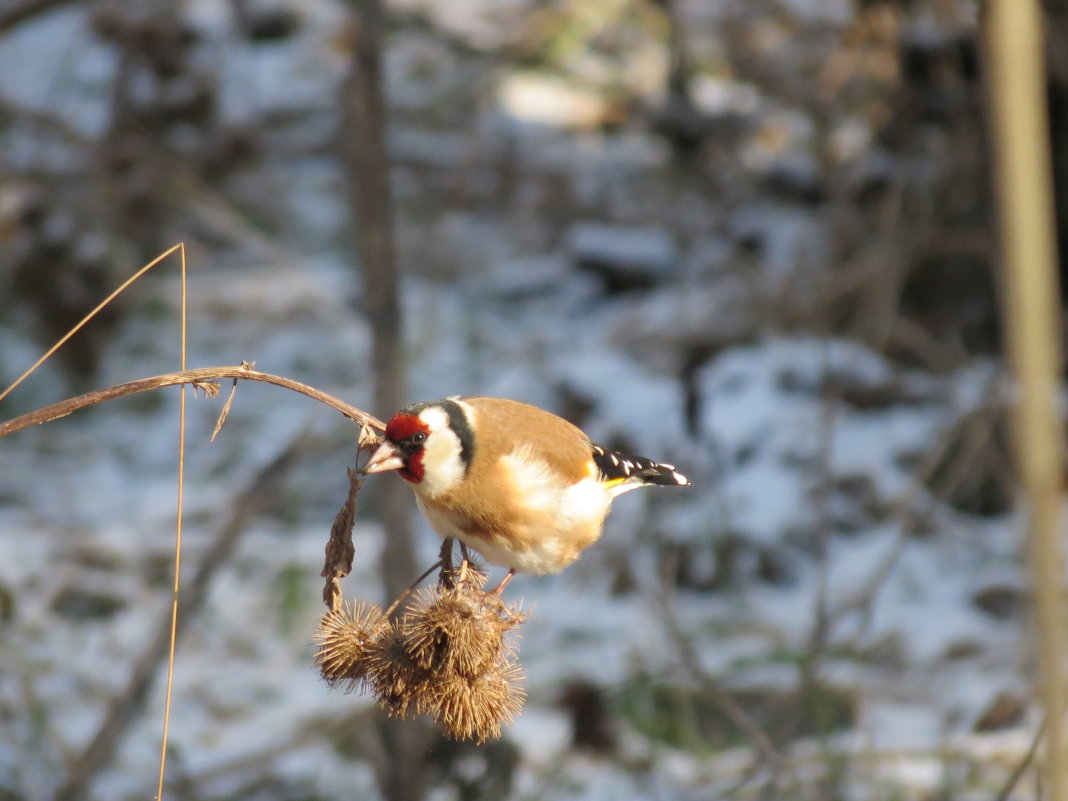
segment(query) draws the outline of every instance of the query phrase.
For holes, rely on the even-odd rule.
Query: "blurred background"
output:
[[[520,649],[529,688],[526,710],[500,741],[480,747],[443,740],[428,723],[386,720],[368,698],[329,690],[312,664],[324,544],[346,491],[356,432],[331,410],[270,386],[243,384],[219,439],[208,441],[220,403],[191,401],[183,561],[189,594],[176,668],[166,798],[177,799],[820,799],[1031,799],[1037,790],[1026,766],[1040,716],[1031,701],[1019,517],[1008,459],[979,0],[400,0],[346,4],[340,0],[5,0],[0,5],[0,386],[5,386],[131,272],[180,240],[188,252],[190,367],[253,362],[387,417],[403,402],[460,394],[506,395],[562,413],[604,444],[674,463],[694,481],[690,491],[631,494],[617,502],[603,539],[560,577],[517,577],[506,593],[531,611]],[[177,390],[124,398],[6,439],[0,446],[0,799],[145,799],[155,790],[163,715],[163,640],[169,620],[177,440]],[[93,388],[178,369],[180,308],[177,262],[171,259],[141,280],[2,403],[0,420]],[[438,543],[392,477],[373,477],[362,494],[348,598],[390,597],[435,560]],[[1068,7],[1046,3],[1056,189],[1068,188]]]

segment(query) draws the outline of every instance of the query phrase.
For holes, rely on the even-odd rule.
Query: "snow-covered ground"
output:
[[[694,189],[671,190],[667,149],[646,133],[569,131],[566,117],[513,113],[554,90],[508,73],[467,126],[419,126],[418,113],[452,91],[467,98],[460,65],[428,72],[426,48],[447,64],[456,54],[409,30],[390,54],[399,233],[412,400],[467,392],[512,397],[570,414],[596,439],[676,464],[694,481],[692,490],[634,493],[617,501],[603,539],[560,577],[517,577],[507,592],[532,611],[521,644],[530,695],[523,715],[505,734],[518,754],[511,799],[702,799],[746,796],[774,778],[782,798],[989,798],[1028,749],[1036,720],[976,726],[1001,696],[1027,698],[1030,664],[1020,610],[1026,590],[1018,559],[1019,520],[1011,513],[981,517],[954,509],[933,494],[927,479],[954,443],[960,420],[989,415],[999,399],[998,367],[979,360],[940,374],[900,367],[854,341],[780,329],[768,316],[769,296],[824,248],[819,216],[755,199],[717,206]],[[258,470],[304,431],[315,439],[275,501],[250,524],[179,645],[170,733],[170,798],[377,798],[373,771],[354,746],[372,701],[328,690],[312,664],[311,634],[319,618],[323,547],[344,493],[355,433],[332,412],[277,388],[244,384],[219,439],[207,442],[220,402],[191,401],[183,561],[188,576]],[[111,403],[5,440],[0,452],[0,796],[48,799],[168,615],[176,482],[177,390]],[[189,355],[191,367],[254,361],[258,369],[296,378],[366,408],[370,395],[369,330],[352,308],[357,284],[340,243],[347,223],[337,171],[311,143],[324,141],[344,59],[330,36],[343,17],[340,5],[302,4],[303,26],[281,44],[235,46],[222,0],[197,0],[188,10],[205,35],[198,58],[220,71],[221,115],[232,123],[287,109],[305,120],[285,135],[296,152],[237,179],[237,194],[275,196],[285,231],[262,234],[274,256],[191,252]],[[0,40],[0,96],[54,113],[85,136],[99,133],[113,63],[109,51],[85,33],[83,11],[53,12]],[[140,286],[104,357],[97,383],[104,385],[176,369],[179,283],[170,264]],[[159,680],[144,715],[123,739],[114,764],[93,784],[93,798],[146,798],[154,791],[164,703]],[[616,746],[603,754],[574,748],[566,687],[587,686],[605,704]],[[504,37],[497,22],[523,5],[466,2],[433,20],[477,51]],[[388,530],[364,517],[356,528],[357,565],[344,584],[348,597],[380,598],[377,559]],[[781,757],[776,776],[750,738],[729,724],[718,700],[724,692],[766,729]],[[41,350],[20,327],[1,321],[0,363],[13,379]],[[47,366],[3,407],[10,415],[63,396],[65,383]],[[470,202],[429,210],[421,203],[425,180],[437,198],[461,187]],[[740,263],[735,238],[764,239],[761,264]],[[716,102],[759,108],[751,89],[733,83]],[[431,565],[439,543],[420,522],[420,561]],[[629,281],[637,288],[606,292],[605,264]],[[695,344],[709,355],[688,377],[681,365]],[[47,151],[23,140],[18,158],[31,163]],[[473,752],[457,771],[490,771]],[[512,187],[491,155],[509,153]],[[432,798],[464,797],[444,780]],[[373,495],[379,476],[368,481],[361,503],[373,508]],[[562,184],[574,208],[553,208]]]

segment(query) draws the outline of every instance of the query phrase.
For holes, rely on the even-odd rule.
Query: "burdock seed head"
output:
[[[459,580],[458,583],[469,583],[473,587],[479,589],[483,588],[488,578],[488,571],[484,562],[478,558],[475,554],[469,553],[462,560],[459,566],[454,569],[454,575]]]
[[[428,672],[415,663],[406,650],[399,631],[395,625],[388,625],[369,645],[366,660],[365,683],[381,704],[392,716],[405,717],[410,711],[422,709],[431,677]]]
[[[377,604],[352,602],[328,613],[323,617],[314,636],[318,649],[315,660],[320,667],[323,678],[332,685],[346,683],[345,691],[352,691],[367,674],[369,645],[389,626],[382,609]]]
[[[451,589],[431,588],[420,592],[408,607],[400,624],[400,633],[406,650],[413,662],[423,669],[443,674],[457,673],[472,678],[500,661],[505,647],[504,634],[520,621],[520,617],[506,609],[498,597],[487,593],[466,582],[461,582]]]
[[[525,691],[521,684],[523,673],[518,662],[503,660],[475,677],[458,675],[444,676],[434,683],[426,708],[447,736],[462,740],[472,740],[479,744],[500,736],[502,725],[509,723],[519,715],[525,699]]]

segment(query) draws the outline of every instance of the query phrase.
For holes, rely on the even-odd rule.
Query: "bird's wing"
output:
[[[562,418],[533,406],[512,400],[482,397],[463,399],[472,406],[480,417],[480,440],[485,443],[486,452],[504,455],[515,452],[524,458],[544,463],[568,486],[594,474],[592,443],[580,429]]]

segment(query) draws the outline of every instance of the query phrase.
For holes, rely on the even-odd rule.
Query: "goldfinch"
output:
[[[374,452],[363,469],[367,474],[397,470],[415,491],[417,504],[435,531],[443,538],[454,537],[490,562],[510,569],[498,590],[517,572],[554,574],[572,563],[601,536],[603,524],[613,499],[630,490],[649,485],[690,486],[690,482],[672,466],[609,451],[591,441],[578,427],[555,415],[523,402],[489,397],[456,397],[410,405],[393,416],[386,426],[384,443]]]

